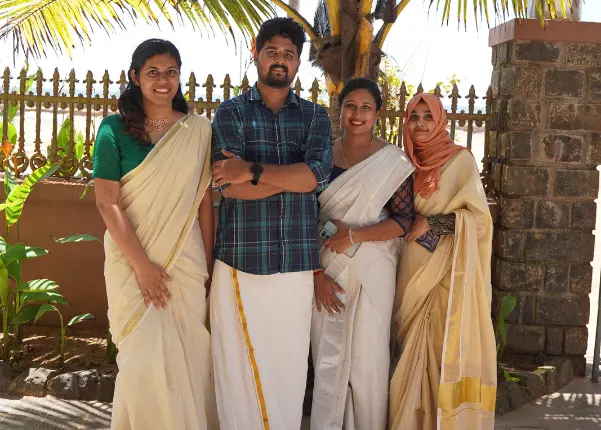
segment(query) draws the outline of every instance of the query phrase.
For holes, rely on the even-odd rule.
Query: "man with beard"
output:
[[[326,187],[332,166],[331,143],[331,124],[324,108],[300,98],[291,91],[290,86],[297,72],[305,36],[303,29],[290,18],[275,18],[265,22],[258,32],[254,57],[259,79],[256,85],[243,95],[223,102],[217,110],[213,122],[213,181],[221,191],[211,298],[211,328],[218,409],[222,430],[245,429],[295,430],[300,428],[307,369],[313,294],[313,272],[319,269],[316,193]]]

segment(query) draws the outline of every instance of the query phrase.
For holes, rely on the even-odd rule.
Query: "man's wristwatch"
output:
[[[256,163],[251,166],[250,171],[253,176],[251,182],[252,185],[258,185],[259,180],[264,170],[262,165],[260,164]]]

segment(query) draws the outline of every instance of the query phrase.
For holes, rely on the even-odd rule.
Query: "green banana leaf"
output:
[[[45,304],[40,306],[36,315],[35,316],[34,323],[38,321],[45,313],[50,311],[54,311],[60,314],[60,313],[56,307],[52,305],[48,304]]]
[[[22,324],[27,323],[33,321],[36,317],[42,305],[29,305],[22,308],[20,312],[12,319],[11,324],[13,325],[18,324]],[[47,306],[46,304],[42,306]]]
[[[29,175],[22,184],[17,185],[8,196],[6,202],[5,215],[7,224],[9,227],[15,224],[19,219],[22,213],[24,204],[27,198],[31,192],[35,184],[49,177],[59,169],[61,163],[55,163],[53,164],[48,164],[36,170]]]
[[[95,318],[92,314],[88,313],[84,314],[81,314],[74,317],[67,323],[67,327],[69,327],[74,325],[84,320],[94,320]]]
[[[69,303],[61,294],[55,291],[38,291],[34,292],[25,292],[21,294],[22,300],[23,303],[27,303],[43,301],[47,301],[51,303],[61,304],[68,305]]]
[[[31,247],[21,243],[17,244],[8,246],[4,252],[0,252],[0,260],[2,260],[3,266],[6,271],[6,268],[11,262],[19,260],[36,258],[42,256],[47,255],[48,251],[42,248],[36,247]],[[7,274],[8,277],[8,271]]]
[[[49,279],[35,279],[37,280],[32,280],[25,283],[19,285],[15,290],[21,292],[32,292],[49,291],[53,291],[59,288],[59,286],[56,282]]]
[[[53,238],[56,243],[75,243],[95,241],[100,242],[102,245],[102,241],[98,238],[94,236],[87,234],[75,234],[77,235],[72,235],[67,237],[59,238]]]
[[[10,169],[11,168],[5,167],[4,171],[5,175],[4,178],[5,196],[9,196],[12,191],[17,185],[17,183]]]

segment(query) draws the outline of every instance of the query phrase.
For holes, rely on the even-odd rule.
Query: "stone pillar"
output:
[[[500,220],[496,227],[493,266],[494,307],[507,293],[517,296],[517,307],[508,319],[507,351],[525,355],[571,356],[577,373],[584,373],[584,356],[587,346],[587,330],[590,308],[589,295],[591,286],[596,208],[594,201],[597,197],[599,181],[597,165],[601,164],[601,23],[569,22],[553,22],[543,31],[538,20],[511,21],[491,30],[489,38],[493,64],[492,85],[499,113],[497,127],[490,152],[502,160],[494,169],[494,186],[501,199]]]

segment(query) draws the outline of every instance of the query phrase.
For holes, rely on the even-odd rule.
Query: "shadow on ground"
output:
[[[543,397],[532,402],[515,411],[499,417],[496,422],[495,430],[537,430],[541,429],[550,430],[586,430],[601,429],[601,383],[593,384],[588,376],[587,378],[577,378],[556,393]]]
[[[36,430],[90,429],[97,430],[110,428],[111,404],[94,401],[87,402],[63,400],[50,397],[41,398],[29,397],[18,398],[0,397],[0,430],[15,430],[19,429]]]

